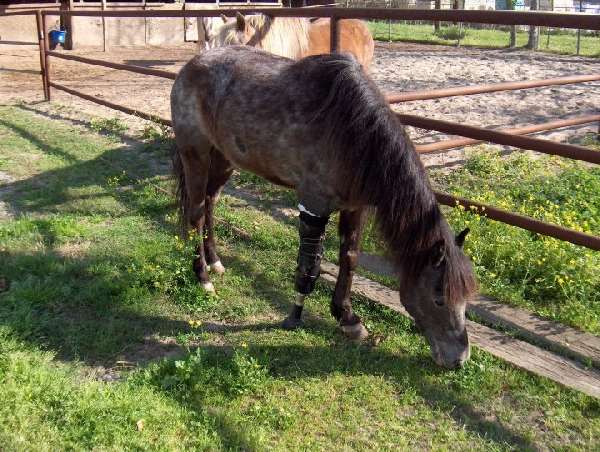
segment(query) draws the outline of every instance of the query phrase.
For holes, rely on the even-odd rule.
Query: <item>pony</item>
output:
[[[326,225],[332,212],[339,211],[339,273],[330,308],[343,333],[351,340],[366,339],[368,332],[352,308],[350,293],[366,211],[374,209],[375,219],[398,273],[401,301],[429,342],[434,360],[439,365],[451,368],[460,366],[469,358],[470,350],[465,321],[465,302],[477,287],[471,265],[462,248],[468,229],[455,236],[443,216],[415,148],[399,120],[359,63],[349,54],[330,54],[311,56],[295,61],[246,46],[227,46],[206,51],[190,60],[178,74],[171,91],[171,106],[175,145],[173,153],[173,166],[178,186],[178,201],[183,224],[197,230],[201,238],[192,267],[200,283],[207,291],[215,291],[208,272],[222,273],[225,269],[216,252],[213,226],[215,204],[223,187],[235,168],[246,170],[274,183],[295,190],[298,199],[300,241],[295,277],[296,298],[291,311],[282,326],[287,329],[300,328],[305,297],[311,293],[319,276]]]
[[[247,45],[259,48],[277,55],[295,59],[300,59],[306,56],[330,53],[330,19],[324,19],[313,20],[306,18],[273,18],[262,14],[250,15],[245,16],[237,12],[235,18],[229,19],[223,15],[219,18],[203,18],[202,23],[204,34],[204,47],[208,49],[228,45]],[[374,41],[366,25],[363,21],[353,19],[339,20],[340,46],[340,51],[353,54],[363,67],[368,69],[372,63],[374,51]]]

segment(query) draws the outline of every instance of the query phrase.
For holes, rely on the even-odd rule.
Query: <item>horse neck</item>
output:
[[[309,43],[309,28],[310,24],[308,20],[303,18],[275,18],[264,22],[262,27],[265,31],[261,38],[259,46],[264,50],[282,56],[294,59],[300,58],[307,54]]]
[[[387,152],[379,153],[382,158],[378,172],[380,177],[376,198],[377,222],[396,264],[400,265],[408,259],[415,259],[428,251],[441,238],[447,239],[449,228],[442,215],[424,168],[409,138],[404,133],[393,137]]]

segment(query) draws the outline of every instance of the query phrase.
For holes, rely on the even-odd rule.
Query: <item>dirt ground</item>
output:
[[[520,80],[550,78],[570,75],[598,73],[600,69],[600,59],[553,55],[523,51],[468,49],[425,45],[378,43],[371,75],[384,92],[394,92]],[[600,81],[582,84],[569,85],[404,103],[393,107],[399,111],[469,124],[494,128],[547,122],[566,117],[597,113],[600,102]],[[51,58],[51,74],[54,81],[95,96],[160,116],[169,118],[169,94],[172,81],[164,79]],[[50,106],[37,102],[43,100],[39,70],[39,54],[36,47],[0,47],[0,104],[17,102],[34,103],[37,110],[47,110]],[[84,56],[172,71],[177,71],[194,53],[194,45],[183,48],[112,49],[106,53],[99,51],[79,51],[73,52]],[[139,120],[53,89],[53,105],[61,104],[64,115],[76,115],[80,112],[89,115],[112,117],[118,116],[134,127]],[[580,126],[537,135],[558,141],[568,141],[598,129],[596,124],[588,126]],[[427,165],[443,165],[462,158],[462,151],[423,156]],[[411,129],[411,136],[418,142],[436,141],[443,136],[434,132]]]

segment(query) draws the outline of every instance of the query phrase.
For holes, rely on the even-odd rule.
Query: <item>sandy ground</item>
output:
[[[523,51],[467,49],[409,44],[378,44],[371,74],[384,93],[436,88],[596,73],[600,70],[600,59],[553,55]],[[403,103],[394,107],[399,111],[480,126],[499,127],[541,123],[566,117],[598,113],[600,102],[600,82],[591,82],[584,84],[571,85]],[[169,117],[169,94],[172,81],[51,58],[52,79],[56,82],[102,98],[163,117]],[[111,117],[118,116],[133,126],[141,124],[139,120],[55,90],[52,104],[37,103],[43,99],[39,74],[39,53],[35,47],[0,47],[0,104],[23,102],[34,106],[36,110],[56,113],[56,106],[62,106],[61,115],[73,117],[81,114]],[[176,71],[193,55],[194,46],[170,49],[115,49],[108,53],[96,51],[79,51],[74,53],[84,56],[172,71]],[[542,137],[565,142],[597,129],[597,124],[584,127],[580,126],[538,135]],[[450,163],[462,157],[462,150],[424,156],[425,164],[437,166]],[[411,136],[419,143],[439,140],[443,135],[432,132],[410,129]]]

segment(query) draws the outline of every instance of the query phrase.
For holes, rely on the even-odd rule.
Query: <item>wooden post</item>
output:
[[[46,89],[46,100],[49,101],[51,100],[50,73],[50,65],[48,55],[49,48],[48,39],[45,38],[47,27],[46,15],[42,15],[42,32],[44,33],[43,46],[44,73]]]
[[[106,19],[103,14],[102,19],[102,23],[103,43],[103,51],[106,52],[107,48],[107,34],[106,23]],[[106,0],[102,0],[101,5],[101,10],[104,11],[106,10]]]
[[[40,58],[40,70],[42,79],[44,98],[47,102],[49,100],[48,87],[46,79],[45,49],[45,31],[43,27],[43,21],[42,17],[41,10],[36,10],[36,21],[38,36],[38,42]]]
[[[330,52],[335,53],[339,51],[339,28],[338,23],[339,19],[336,17],[330,17]]]

